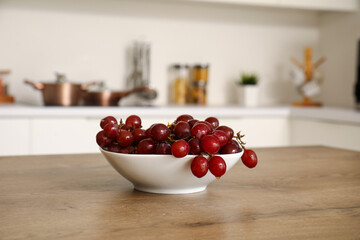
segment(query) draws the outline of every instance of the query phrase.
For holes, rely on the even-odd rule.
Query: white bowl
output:
[[[137,190],[146,192],[166,194],[182,194],[199,192],[205,190],[209,183],[210,183],[216,179],[209,171],[204,177],[200,178],[195,177],[192,173],[190,167],[192,159],[196,156],[192,155],[188,155],[182,158],[176,158],[171,155],[139,154],[125,154],[110,152],[100,148],[102,153],[115,170],[132,183]],[[239,152],[241,153],[221,155],[221,157],[225,160],[228,172],[239,160],[244,152]]]

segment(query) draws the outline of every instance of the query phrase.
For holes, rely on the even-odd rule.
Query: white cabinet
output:
[[[22,155],[30,153],[30,130],[31,132],[30,121],[27,119],[21,119],[5,118],[0,120],[0,155]]]
[[[95,137],[100,128],[98,119],[76,118],[6,118],[0,120],[0,156],[13,155],[45,154],[74,153],[81,153],[98,152],[98,148],[96,144]]]
[[[352,150],[360,151],[360,124],[344,124],[337,122],[324,121],[303,119],[292,119],[291,124],[291,136],[290,143],[295,146],[302,145],[319,145],[328,146]]]
[[[313,10],[334,11],[356,11],[358,8],[358,0],[280,0],[280,6],[288,8],[309,9]]]
[[[358,8],[358,0],[186,0],[184,1],[195,2],[211,3],[226,4],[233,4],[254,6],[269,7],[274,7],[294,9],[304,9],[322,11],[356,11]]]
[[[246,147],[271,147],[288,146],[290,137],[290,126],[288,118],[284,117],[246,117],[242,118],[228,118],[222,119],[222,124],[230,126],[236,131],[241,130],[241,134],[245,134],[244,140],[246,143]]]
[[[217,3],[234,4],[244,5],[259,6],[278,6],[281,4],[281,0],[184,0],[187,1],[194,2],[213,3]]]
[[[98,150],[95,139],[96,134],[100,129],[99,120],[83,118],[65,118],[61,119],[53,118],[35,118],[37,119],[31,119],[30,154],[43,154],[66,153],[80,153],[97,152]]]

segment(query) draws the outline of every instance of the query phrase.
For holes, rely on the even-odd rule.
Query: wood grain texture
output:
[[[261,163],[254,169],[247,169],[240,162],[223,177],[209,186],[207,190],[201,193],[182,195],[159,195],[134,191],[131,184],[114,171],[100,154],[6,157],[0,157],[0,239],[167,239],[360,239],[360,153],[325,147],[298,147],[294,148],[270,148],[256,149]]]

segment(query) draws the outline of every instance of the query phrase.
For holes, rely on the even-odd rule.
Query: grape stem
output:
[[[173,123],[168,123],[167,126],[167,127],[170,131],[171,129],[172,128],[177,124]],[[169,140],[171,144],[172,143],[176,141],[176,139],[172,139],[170,135],[168,138],[168,142]],[[193,136],[190,135],[190,136],[184,138],[180,138],[187,141],[191,139]]]
[[[120,132],[123,126],[126,125],[123,121],[121,117],[120,122],[118,127],[118,131]],[[137,129],[136,128],[134,124],[132,126],[127,129],[127,130],[131,132],[131,130]]]
[[[245,150],[245,144],[246,144],[242,139],[245,135],[246,134],[241,135],[240,130],[236,135],[236,136],[235,138],[240,145],[243,150]]]
[[[202,152],[202,155],[206,155],[210,158],[209,159],[214,156],[216,155],[205,152]]]
[[[175,142],[177,140],[172,139],[171,136],[168,136],[168,141],[171,143]]]
[[[121,118],[119,123],[118,130],[120,132],[122,127],[124,124],[122,118]]]

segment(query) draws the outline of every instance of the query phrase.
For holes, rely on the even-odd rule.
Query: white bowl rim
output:
[[[164,156],[168,157],[170,156],[176,158],[171,154],[138,154],[122,153],[112,152],[104,149],[100,147],[99,146],[100,151],[102,151],[108,153],[117,155],[130,156],[138,157],[155,156],[160,157]],[[230,156],[242,155],[244,151],[243,149],[241,152],[229,154],[219,154],[217,153],[212,155],[217,156]],[[200,155],[203,156],[207,154],[201,154],[197,155],[191,154],[189,154],[181,158],[177,158],[180,159],[188,157],[195,157]],[[208,154],[209,156],[211,155],[209,154]]]

